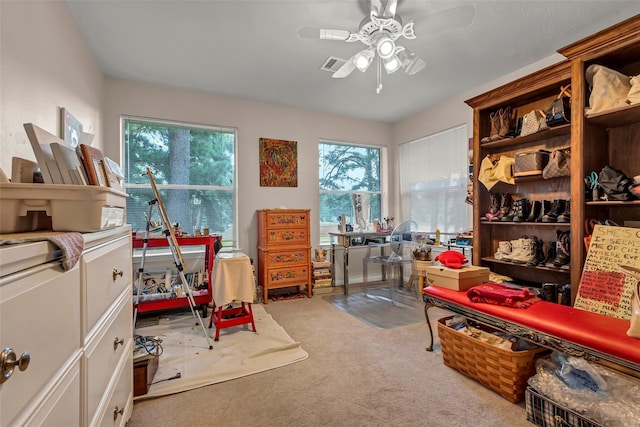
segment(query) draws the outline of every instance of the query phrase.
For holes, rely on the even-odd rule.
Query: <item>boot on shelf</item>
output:
[[[541,201],[531,201],[531,208],[529,214],[525,220],[525,222],[534,222],[539,215],[540,215],[541,205]]]
[[[557,222],[558,217],[565,209],[565,205],[566,201],[562,199],[558,199],[553,202],[551,209],[549,213],[543,216],[542,221],[546,223],[551,222]]]
[[[504,139],[509,131],[511,127],[512,117],[512,112],[511,107],[507,107],[498,111],[498,115],[499,119],[498,123],[499,125],[497,136],[493,140],[497,140]]]
[[[512,249],[511,243],[508,241],[500,241],[498,245],[498,249],[495,254],[495,258],[499,260],[503,259],[506,257],[510,256]]]
[[[522,206],[525,199],[519,199],[512,202],[511,208],[507,213],[507,214],[502,216],[500,219],[502,221],[514,221],[515,216],[520,212],[522,212]]]
[[[511,251],[509,254],[505,254],[502,258],[503,261],[506,261],[511,262],[513,258],[519,256],[522,250],[522,243],[521,239],[517,239],[509,241],[509,243],[511,247]]]
[[[561,268],[569,268],[570,260],[570,231],[563,231],[557,230],[556,233],[557,237],[556,252],[556,256],[552,263],[554,267]]]
[[[543,283],[542,287],[541,298],[544,301],[558,303],[558,285],[555,283]]]
[[[543,249],[543,241],[533,236],[534,241],[533,246],[533,258],[526,264],[529,266],[536,266],[543,262],[545,257]]]
[[[548,200],[543,200],[541,202],[539,215],[535,218],[534,222],[543,222],[543,220],[544,216],[548,214],[551,210],[551,202]]]
[[[497,136],[500,129],[500,117],[498,111],[494,111],[489,115],[491,127],[490,130],[490,135],[481,139],[481,143],[485,143],[490,142],[495,139],[500,139]]]
[[[528,216],[530,212],[531,208],[528,199],[524,198],[519,200],[521,201],[521,202],[516,213],[513,218],[514,223],[515,222],[524,222]]]
[[[490,193],[490,203],[488,211],[485,215],[485,218],[490,221],[496,219],[500,217],[500,204],[499,202],[500,194]]]
[[[526,264],[532,261],[534,257],[534,237],[526,237],[520,239],[521,248],[518,254],[510,258],[513,263],[522,264]]]
[[[545,258],[540,264],[537,264],[540,266],[553,267],[553,261],[555,260],[556,256],[556,249],[557,243],[558,242],[554,241],[548,244],[546,253]]]
[[[501,194],[500,205],[500,215],[501,217],[507,215],[511,208],[513,202],[512,199],[511,194],[507,192],[508,193],[505,193]]]
[[[569,223],[570,221],[570,208],[571,204],[569,199],[565,203],[565,207],[562,213],[559,214],[557,218],[557,222],[560,223]]]

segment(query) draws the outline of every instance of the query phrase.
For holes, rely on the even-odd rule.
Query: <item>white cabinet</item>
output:
[[[0,351],[9,348],[14,350],[18,359],[24,351],[30,355],[30,363],[23,372],[17,368],[0,386],[0,426],[74,426],[101,425],[108,419],[110,426],[123,426],[131,414],[133,391],[132,374],[131,251],[129,226],[115,229],[84,234],[84,250],[79,262],[70,271],[64,271],[59,260],[60,252],[51,243],[39,242],[0,247]]]

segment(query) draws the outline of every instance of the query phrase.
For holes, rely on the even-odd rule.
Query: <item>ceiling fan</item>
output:
[[[364,73],[375,60],[377,68],[377,82],[376,93],[380,94],[382,90],[381,76],[383,67],[387,74],[391,74],[401,69],[410,75],[416,74],[426,66],[426,62],[408,49],[402,46],[397,45],[396,41],[402,37],[409,40],[417,38],[413,21],[403,25],[401,17],[396,13],[399,0],[370,0],[370,13],[360,23],[358,32],[351,32],[347,30],[309,28],[305,27],[298,28],[297,37],[352,42],[362,41],[365,47],[343,63],[332,75],[333,78],[344,78],[348,76],[356,69]],[[429,19],[441,14],[442,18],[433,29],[445,29],[470,23],[476,10],[471,5],[467,5],[454,8],[431,15]]]

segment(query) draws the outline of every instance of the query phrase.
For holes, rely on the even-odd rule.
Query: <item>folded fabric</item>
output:
[[[490,282],[475,286],[467,290],[467,295],[472,302],[492,304],[524,309],[542,300],[537,297],[527,288],[514,288],[501,284]]]
[[[69,270],[74,267],[83,252],[84,246],[84,240],[82,234],[77,232],[64,232],[42,231],[19,233],[0,235],[0,245],[6,245],[42,241],[48,241],[56,246],[61,250],[62,260],[62,266],[64,270]]]
[[[491,190],[496,183],[500,181],[510,184],[514,184],[515,182],[512,171],[513,166],[515,161],[515,157],[505,156],[501,156],[497,161],[493,161],[490,156],[486,156],[482,161],[480,167],[478,179],[484,184],[487,190]]]

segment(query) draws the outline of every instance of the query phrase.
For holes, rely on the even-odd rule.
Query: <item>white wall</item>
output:
[[[119,124],[121,115],[128,115],[190,122],[200,124],[233,127],[238,128],[238,209],[239,247],[250,256],[257,257],[257,233],[256,210],[268,208],[311,208],[312,245],[317,248],[318,236],[318,140],[322,138],[347,142],[387,146],[391,140],[391,124],[342,117],[230,98],[186,90],[113,79],[106,79],[105,140],[109,142],[105,154],[120,159],[120,143]],[[259,186],[259,141],[261,137],[298,141],[298,188],[268,188]]]
[[[101,147],[104,76],[81,37],[76,25],[64,4],[58,1],[0,1],[0,167],[10,177],[11,158],[15,156],[35,161],[35,157],[22,124],[31,122],[56,135],[60,135],[60,107],[66,108],[85,125],[85,131],[96,134],[96,146]]]

